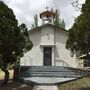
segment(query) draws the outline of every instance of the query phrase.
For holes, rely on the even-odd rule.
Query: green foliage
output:
[[[37,27],[38,27],[38,16],[39,15],[35,14],[34,19],[34,21],[31,27],[33,29]]]
[[[34,17],[35,28],[36,27],[38,27],[38,18],[37,13]]]
[[[79,79],[75,81],[70,81],[70,82],[68,82],[61,84],[60,86],[58,86],[58,90],[79,90],[78,88],[82,88],[83,87],[83,88],[87,88],[90,87],[90,77],[84,77],[84,78]],[[86,89],[89,90],[89,89]],[[81,89],[80,90],[81,90]],[[83,89],[84,90],[84,89]]]
[[[65,24],[64,19],[62,19],[60,25],[61,28],[65,29]]]
[[[82,8],[80,16],[77,17],[75,21],[75,22],[70,30],[69,29],[68,39],[66,43],[66,47],[68,48],[72,48],[72,47],[74,44],[74,42],[77,42],[77,48],[79,48],[75,51],[80,51],[83,55],[83,53],[87,53],[90,52],[90,0],[86,0],[85,4],[82,5]]]
[[[31,29],[34,29],[35,28],[34,24],[31,24]]]
[[[29,38],[28,31],[25,24],[21,24],[18,28],[18,23],[12,10],[6,5],[1,1],[0,2],[0,61],[1,63],[2,61],[1,66],[11,64],[17,61],[17,59],[19,59],[24,53],[25,52],[31,49],[32,48],[32,44]]]
[[[57,9],[54,11],[52,7],[51,12],[55,13],[55,17],[52,19],[54,19],[53,22],[55,26],[65,29],[65,24],[64,19],[61,19],[60,17],[60,13],[58,9]],[[33,29],[37,27],[38,27],[38,15],[37,14],[33,17],[34,21],[32,25],[31,23],[31,28]]]
[[[51,12],[52,10],[55,14],[54,23],[55,26],[65,29],[65,24],[64,19],[61,19],[60,17],[60,13],[58,9],[55,10],[55,13],[52,8]]]
[[[54,25],[60,27],[60,17],[58,16],[60,16],[59,12],[60,11],[56,9],[55,14]]]
[[[19,26],[19,27],[24,36],[24,37],[26,40],[26,44],[24,48],[25,52],[30,50],[31,49],[33,45],[29,37],[29,33],[27,28],[25,24],[24,23]]]

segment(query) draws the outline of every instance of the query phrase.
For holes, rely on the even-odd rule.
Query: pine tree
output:
[[[38,18],[37,13],[34,17],[34,23],[35,27],[38,27]]]
[[[58,9],[56,9],[55,12],[54,25],[58,27],[60,27],[60,16],[59,18],[60,14]]]
[[[78,51],[82,54],[88,53],[87,54],[90,52],[90,0],[86,0],[85,3],[84,5],[83,3],[81,10],[81,14],[76,18],[75,22],[72,27],[69,31],[68,38],[66,45],[67,48],[72,48],[73,47],[75,42],[77,43],[76,47],[74,48],[76,52],[77,51]]]
[[[8,68],[8,64],[12,64],[16,62],[18,61],[16,60],[19,60],[22,55],[23,57],[24,51],[26,52],[32,48],[32,44],[28,36],[28,34],[25,26],[25,30],[19,27],[18,26],[18,21],[17,21],[13,12],[12,9],[11,9],[1,1],[0,2],[0,66],[2,67],[0,67],[5,73],[4,84],[7,83],[7,82],[9,78],[9,73],[7,69]]]
[[[36,13],[34,17],[33,16],[34,21],[32,25],[31,23],[31,29],[33,29],[37,27],[38,27],[38,15]]]
[[[65,29],[65,23],[63,18],[60,23],[60,28],[61,28]]]
[[[61,19],[59,10],[57,9],[56,8],[55,12],[52,10],[54,9],[50,10],[55,13],[54,24],[55,26],[65,29],[65,24],[64,19]]]

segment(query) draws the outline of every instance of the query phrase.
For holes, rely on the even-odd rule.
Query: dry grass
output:
[[[0,68],[0,80],[3,80],[4,79],[4,75],[5,75],[3,71],[2,72]],[[13,70],[9,70],[9,79],[12,79],[13,77]]]
[[[59,86],[59,90],[73,90],[74,89],[75,90],[75,88],[79,88],[82,87],[87,88],[85,87],[90,87],[90,77],[85,77],[78,80],[74,81],[73,81],[63,84]]]
[[[4,74],[5,75],[3,71],[0,70],[0,90],[32,90],[32,86],[31,85],[27,85],[27,84],[16,81],[12,81],[11,79],[13,78],[13,70],[9,70],[10,75],[9,76],[10,81],[9,79],[8,84],[3,86],[2,83],[4,78]]]

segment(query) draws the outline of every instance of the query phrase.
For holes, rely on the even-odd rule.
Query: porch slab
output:
[[[75,80],[77,78],[67,78],[53,77],[31,77],[27,78],[23,78],[23,80],[28,82],[32,82],[36,84],[39,84],[42,85],[40,84],[45,85],[51,85],[65,82]]]

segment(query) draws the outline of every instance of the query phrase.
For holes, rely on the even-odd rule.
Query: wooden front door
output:
[[[44,47],[43,53],[43,57],[44,63],[43,62],[44,66],[51,66],[52,64],[52,48],[50,47]]]

